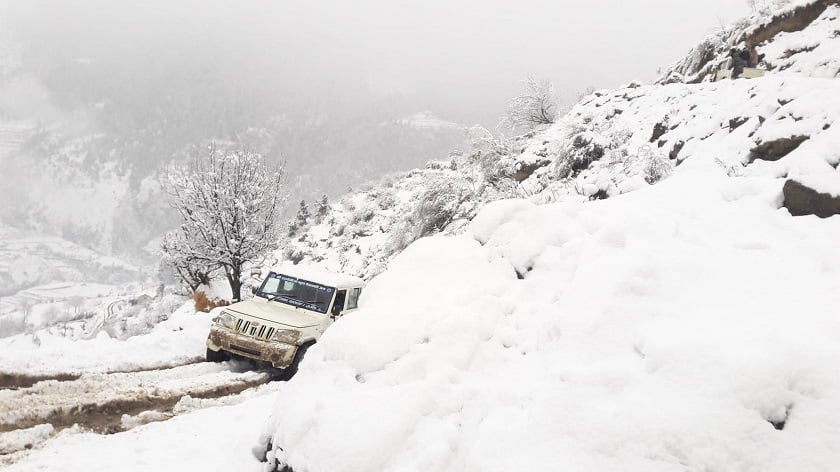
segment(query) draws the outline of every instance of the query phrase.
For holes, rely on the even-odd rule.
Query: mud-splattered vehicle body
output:
[[[362,279],[309,267],[285,266],[269,273],[252,299],[227,306],[215,318],[207,339],[207,361],[221,361],[232,355],[269,363],[275,368],[293,374],[307,349],[318,340],[325,330],[339,317],[356,310],[364,283]]]

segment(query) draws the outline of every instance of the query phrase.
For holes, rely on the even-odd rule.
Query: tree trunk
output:
[[[242,284],[241,277],[241,265],[237,265],[226,271],[227,278],[231,288],[232,296],[232,302],[241,301],[241,288]]]

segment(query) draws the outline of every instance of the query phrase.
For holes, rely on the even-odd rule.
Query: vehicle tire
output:
[[[284,371],[284,376],[287,380],[292,378],[297,372],[299,367],[300,362],[302,361],[307,351],[314,343],[308,343],[310,344],[305,344],[299,347],[291,364]]]
[[[206,358],[207,362],[211,362],[216,363],[225,361],[229,359],[229,356],[223,351],[214,351],[208,347],[206,353]]]

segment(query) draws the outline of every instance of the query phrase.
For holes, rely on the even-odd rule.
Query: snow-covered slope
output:
[[[836,372],[840,327],[834,307],[840,305],[840,219],[794,218],[777,209],[779,183],[765,178],[730,178],[714,165],[685,164],[674,177],[656,187],[606,201],[535,206],[520,200],[498,202],[482,210],[466,236],[426,238],[409,247],[367,288],[360,313],[337,323],[309,353],[300,373],[279,396],[274,418],[279,459],[302,471],[423,470],[751,470],[826,470],[840,462],[835,445],[840,438],[840,386]]]
[[[294,261],[314,262],[367,278],[377,275],[402,248],[419,237],[440,232],[447,234],[459,233],[483,205],[501,198],[523,197],[538,203],[605,198],[638,189],[665,177],[686,157],[702,155],[715,160],[731,174],[742,174],[745,166],[756,161],[754,172],[797,178],[802,174],[822,173],[836,167],[838,159],[825,145],[834,139],[838,129],[831,127],[840,106],[840,89],[834,79],[840,72],[840,4],[833,0],[787,2],[782,8],[761,8],[751,17],[706,39],[684,58],[668,68],[657,86],[632,83],[613,91],[599,91],[583,99],[554,127],[511,139],[498,138],[477,127],[468,132],[473,148],[446,161],[431,162],[426,169],[395,175],[343,197],[324,218],[289,239],[283,256]],[[742,48],[752,43],[764,57],[761,66],[769,71],[762,80],[710,82],[714,72],[727,57],[731,48]],[[782,155],[765,152],[781,147]]]
[[[840,82],[833,79],[769,75],[761,79],[695,84],[642,85],[632,84],[612,91],[599,91],[583,99],[560,122],[546,130],[505,143],[484,136],[467,155],[453,156],[450,161],[431,162],[428,168],[390,177],[342,198],[321,221],[291,239],[285,248],[285,257],[328,265],[332,269],[370,278],[385,269],[389,260],[414,239],[436,233],[453,234],[461,232],[482,205],[501,198],[522,197],[536,203],[593,200],[617,195],[648,186],[673,172],[673,168],[688,158],[712,160],[732,175],[759,175],[796,178],[817,173],[830,182],[838,181],[837,167],[840,157],[834,150],[840,129],[832,125],[840,116]]]
[[[337,322],[308,353],[297,376],[280,393],[270,425],[273,458],[297,471],[438,470],[623,470],[654,471],[715,470],[835,470],[840,463],[840,391],[837,307],[840,303],[840,217],[792,216],[785,206],[785,182],[796,178],[825,194],[838,195],[840,152],[840,82],[810,74],[770,74],[764,78],[713,83],[628,86],[587,96],[559,123],[495,154],[497,166],[476,179],[499,193],[526,197],[489,203],[490,195],[467,201],[471,209],[452,221],[460,234],[419,239],[395,257],[363,293],[360,311]],[[835,7],[831,6],[792,34],[832,41],[832,33],[824,28]],[[408,206],[385,205],[367,220],[387,228]],[[788,16],[756,17],[736,28],[771,27]],[[457,169],[465,161],[491,155],[474,152],[451,165]],[[394,184],[402,192],[423,182],[417,173],[412,184]]]
[[[688,55],[667,68],[660,79],[659,83],[680,82],[693,83],[712,80],[714,73],[729,56],[730,50],[754,46],[757,53],[765,56],[759,66],[776,75],[788,76],[792,75],[827,78],[836,78],[840,76],[840,5],[837,0],[783,0],[772,2],[783,6],[771,7],[766,4],[757,9],[752,17],[742,20],[733,27],[721,30],[703,40]]]

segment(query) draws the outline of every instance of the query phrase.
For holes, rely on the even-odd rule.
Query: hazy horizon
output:
[[[520,2],[429,2],[401,4],[379,0],[338,3],[321,1],[272,3],[258,0],[239,2],[183,0],[178,2],[85,0],[76,2],[7,0],[6,15],[11,37],[22,47],[22,67],[40,81],[61,107],[71,107],[75,101],[93,100],[104,78],[84,72],[86,68],[102,72],[132,88],[169,80],[176,87],[204,79],[217,81],[215,86],[230,93],[250,94],[276,101],[279,97],[360,96],[400,97],[419,111],[427,109],[455,122],[493,126],[509,97],[517,93],[525,76],[552,79],[564,103],[571,103],[582,89],[615,87],[634,79],[652,81],[658,69],[676,60],[721,23],[748,13],[747,3],[718,0],[707,2],[648,0],[635,2],[599,1],[586,3],[531,0]]]

